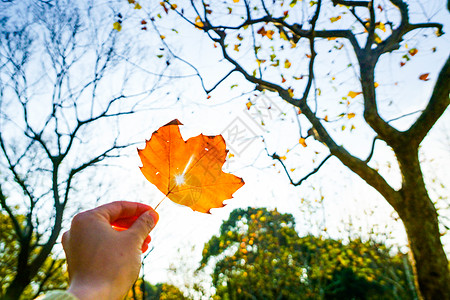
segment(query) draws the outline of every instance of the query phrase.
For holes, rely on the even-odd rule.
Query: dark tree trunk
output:
[[[31,274],[31,270],[28,263],[30,255],[30,250],[31,234],[29,234],[20,240],[20,251],[17,260],[17,272],[13,280],[7,288],[3,299],[7,300],[14,299],[19,299],[24,290],[31,282],[31,278],[35,274]]]
[[[6,290],[5,294],[1,300],[13,300],[19,299],[25,289],[30,283],[51,253],[52,250],[61,231],[61,227],[64,209],[64,205],[60,205],[56,207],[56,215],[51,235],[48,240],[31,262],[30,261],[30,253],[33,251],[30,249],[31,239],[31,228],[29,236],[25,239],[20,241],[21,249],[18,257],[17,272],[13,280]]]
[[[395,209],[404,223],[413,257],[413,266],[416,283],[423,299],[450,299],[450,274],[448,265],[448,261],[441,242],[439,229],[438,214],[427,192],[420,167],[417,151],[406,150],[402,153],[397,153],[403,179],[403,186],[400,192],[404,202]]]
[[[31,282],[28,270],[24,270],[24,272],[18,273],[14,279],[8,287],[5,294],[2,298],[2,300],[15,300],[19,299],[25,289],[30,283]]]
[[[412,262],[416,286],[419,293],[419,298],[428,300],[441,299],[450,299],[450,275],[447,258],[440,239],[438,215],[436,209],[429,196],[425,185],[418,155],[419,146],[423,139],[448,106],[448,100],[449,84],[448,80],[449,68],[449,58],[442,69],[430,100],[424,112],[408,131],[402,132],[391,126],[379,116],[374,85],[374,72],[378,57],[369,53],[363,53],[358,56],[360,66],[361,82],[364,98],[364,115],[365,119],[378,135],[384,141],[394,150],[400,167],[402,178],[402,187],[400,191],[388,194],[386,187],[378,184],[369,178],[366,170],[360,173],[353,166],[352,170],[363,178],[368,178],[367,182],[385,197],[399,215],[405,227],[412,255]]]

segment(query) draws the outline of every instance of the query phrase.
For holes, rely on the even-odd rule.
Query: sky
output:
[[[309,173],[323,158],[324,147],[310,138],[306,140],[308,147],[304,149],[299,143],[299,118],[302,125],[301,130],[303,136],[309,127],[303,118],[289,105],[270,93],[262,95],[252,92],[253,88],[240,75],[234,75],[226,80],[207,98],[193,69],[181,61],[173,58],[158,38],[159,34],[151,30],[140,30],[140,20],[153,12],[158,3],[142,2],[143,9],[138,14],[122,0],[107,16],[106,21],[112,26],[119,12],[125,16],[121,33],[134,48],[126,57],[131,71],[128,78],[130,92],[138,93],[153,86],[152,74],[159,72],[166,58],[170,58],[170,68],[161,79],[161,87],[148,96],[141,104],[142,112],[122,119],[112,126],[104,123],[101,128],[106,136],[115,128],[119,128],[122,141],[138,143],[122,152],[120,157],[107,163],[108,167],[89,174],[83,184],[92,179],[91,189],[96,189],[95,184],[102,183],[105,196],[94,202],[94,196],[87,196],[88,201],[77,201],[69,213],[117,200],[137,201],[154,206],[164,198],[163,194],[142,175],[139,168],[141,164],[136,149],[142,149],[154,130],[174,119],[179,119],[184,125],[180,127],[184,139],[200,134],[211,135],[222,134],[233,156],[225,163],[223,170],[244,178],[245,184],[223,208],[213,210],[211,215],[194,212],[189,208],[177,205],[167,199],[157,208],[161,220],[152,233],[151,251],[144,260],[145,279],[155,283],[168,281],[179,282],[181,277],[173,276],[167,270],[172,263],[184,261],[188,268],[195,269],[203,246],[214,234],[218,234],[220,226],[234,208],[266,207],[295,215],[299,235],[312,234],[335,238],[374,237],[398,246],[405,252],[407,243],[404,230],[396,215],[383,198],[334,158],[330,159],[321,170],[299,187],[291,186],[282,167],[266,155],[276,152],[280,155],[289,154],[286,162],[293,171],[292,176],[298,179]],[[430,49],[419,53],[402,68],[397,68],[401,56],[409,50],[404,43],[399,53],[383,56],[377,69],[378,92],[382,116],[388,119],[396,118],[405,111],[413,112],[423,107],[423,102],[430,94],[438,72],[449,52],[450,38],[446,35],[437,40],[432,35],[419,46],[429,43],[438,49],[433,55]],[[191,29],[178,20],[168,17],[158,22],[173,53],[196,66],[203,78],[206,86],[211,88],[231,67],[223,63],[217,49],[195,29]],[[448,110],[422,144],[424,168],[432,195],[446,197],[448,206],[449,190],[432,184],[433,179],[445,184],[444,179],[450,177],[450,114]],[[357,115],[347,126],[354,124],[356,128],[351,134],[338,128],[332,129],[332,134],[354,154],[364,158],[368,154],[373,133],[361,124],[361,102],[355,101],[351,108]],[[378,168],[392,186],[399,186],[400,180],[392,152],[380,143],[374,156],[372,166]],[[331,85],[323,84],[321,102],[329,104],[359,87],[350,77],[353,69],[349,69],[340,77],[336,76],[338,82],[336,90]],[[432,18],[445,23],[444,33],[450,30],[448,11],[437,9],[439,1],[433,1],[424,11],[437,13]],[[114,90],[124,79],[121,73],[112,75],[104,90]],[[339,54],[321,53],[319,48],[321,66],[328,66],[332,58],[340,58]],[[394,122],[398,128],[407,127],[417,114]],[[418,74],[430,72],[430,80],[425,82],[417,80]],[[421,37],[412,35],[407,43],[410,50]],[[347,61],[336,61],[335,71],[346,69]],[[330,72],[328,67],[318,67],[317,74],[325,75]],[[448,234],[442,238],[450,254],[450,239]],[[172,26],[180,29],[177,35],[172,30]],[[246,103],[250,101],[254,104],[248,110]],[[327,112],[332,115],[335,106]],[[237,82],[237,87],[229,88]]]

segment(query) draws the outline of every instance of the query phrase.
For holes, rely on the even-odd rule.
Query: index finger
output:
[[[140,203],[136,202],[122,201],[115,201],[117,202],[112,202],[98,207],[93,210],[95,213],[100,215],[106,219],[109,223],[113,223],[115,221],[119,219],[124,219],[131,218],[131,219],[139,217],[143,213],[152,209],[150,206]]]

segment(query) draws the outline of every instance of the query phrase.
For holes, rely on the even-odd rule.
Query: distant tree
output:
[[[4,296],[6,289],[14,278],[16,273],[16,261],[20,250],[20,246],[15,233],[14,227],[8,215],[0,213],[0,299]],[[43,292],[50,290],[67,288],[68,282],[68,278],[64,265],[66,260],[55,258],[52,252],[45,261],[37,274],[32,278],[31,282],[22,293],[23,299],[33,299]],[[26,217],[22,215],[16,215],[16,219],[22,226],[26,221]],[[38,251],[34,251],[31,255],[35,255]]]
[[[345,245],[342,241],[312,236],[300,237],[295,230],[295,223],[292,215],[280,213],[276,210],[270,211],[264,208],[235,209],[228,220],[222,224],[219,236],[215,236],[205,245],[200,270],[210,266],[214,268],[212,277],[217,296],[221,299],[231,300],[236,299],[415,299],[414,285],[408,285],[408,272],[411,272],[409,263],[405,263],[402,254],[390,255],[387,246],[371,241],[352,240]]]
[[[13,244],[15,255],[0,263],[9,265],[10,271],[6,279],[2,277],[2,299],[18,299],[33,286],[41,284],[36,280],[47,280],[43,276],[52,265],[51,255],[53,247],[58,240],[65,221],[72,216],[88,197],[95,202],[94,189],[101,183],[93,181],[86,184],[91,169],[109,158],[117,156],[119,150],[129,145],[129,140],[121,140],[119,134],[119,118],[139,112],[139,102],[152,93],[161,80],[146,82],[148,89],[134,95],[129,82],[135,79],[130,66],[124,59],[132,47],[110,26],[102,26],[118,16],[108,6],[94,1],[39,1],[28,0],[0,2],[0,205],[2,217],[9,217],[12,230],[6,241]],[[168,68],[164,63],[161,68],[155,65],[155,73]],[[56,265],[60,266],[60,260],[55,260]]]
[[[170,284],[165,283],[161,283],[154,285],[150,284],[149,282],[145,281],[140,278],[136,282],[130,290],[126,296],[125,300],[187,300],[183,293],[175,286]]]
[[[290,142],[303,145],[288,153],[283,149],[268,149],[268,154],[287,172],[289,182],[298,187],[319,171],[334,157],[378,192],[398,214],[405,227],[412,253],[415,277],[422,296],[427,299],[450,299],[450,271],[442,243],[437,208],[426,187],[419,151],[422,142],[446,110],[450,102],[450,62],[447,43],[437,47],[439,37],[444,34],[442,22],[449,19],[445,1],[361,0],[312,0],[308,1],[286,0],[258,0],[200,1],[164,0],[159,7],[153,6],[147,21],[155,25],[165,43],[177,45],[183,44],[185,25],[202,31],[213,47],[208,48],[221,58],[216,72],[224,72],[213,81],[209,78],[201,78],[202,88],[211,96],[216,88],[222,84],[253,86],[256,93],[263,91],[292,105],[299,115]],[[394,182],[374,165],[377,153],[393,152],[399,180]],[[318,153],[312,170],[302,173],[297,170],[304,157],[302,148],[312,144]],[[411,86],[418,89],[414,110],[404,92]],[[354,128],[364,132],[368,138],[356,137]],[[402,81],[408,83],[397,89],[397,84]],[[427,81],[433,82],[432,90],[426,85]],[[250,100],[247,105],[250,110],[253,104]],[[185,23],[176,23],[177,17]],[[173,51],[168,56],[179,55]],[[206,51],[195,47],[194,51]],[[359,151],[363,145],[366,151]],[[196,69],[200,78],[202,73]]]

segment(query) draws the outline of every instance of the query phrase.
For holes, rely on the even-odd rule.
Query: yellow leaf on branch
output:
[[[203,22],[202,22],[200,17],[198,15],[195,20],[195,26],[199,28],[200,29],[204,27],[204,26]]]
[[[330,18],[331,23],[333,23],[341,19],[341,16],[336,16],[338,17],[334,17]]]
[[[413,48],[408,51],[411,56],[413,56],[418,53],[418,49],[417,48]]]
[[[354,98],[359,95],[363,93],[361,92],[357,92],[351,91],[348,93],[348,97]]]
[[[381,22],[377,22],[375,25],[375,28],[382,30],[384,32],[386,32],[385,24]]]
[[[121,31],[122,27],[121,23],[119,22],[115,22],[113,25],[113,29],[118,31],[119,32]]]
[[[274,67],[280,66],[279,65],[279,60],[277,60],[279,59],[275,60],[275,62],[270,65]]]
[[[300,143],[303,147],[307,147],[307,145],[305,139],[306,138],[301,137],[299,140],[299,145]]]
[[[258,64],[258,67],[260,67],[262,63],[266,62],[266,60],[264,59],[258,59],[256,60]]]
[[[377,44],[383,43],[382,42],[382,41],[380,37],[375,33],[374,35],[375,39],[374,39]]]
[[[287,58],[284,63],[284,67],[287,69],[291,67],[291,63]]]
[[[290,89],[289,87],[288,92],[290,96],[290,97],[294,97],[294,91],[291,87]]]

